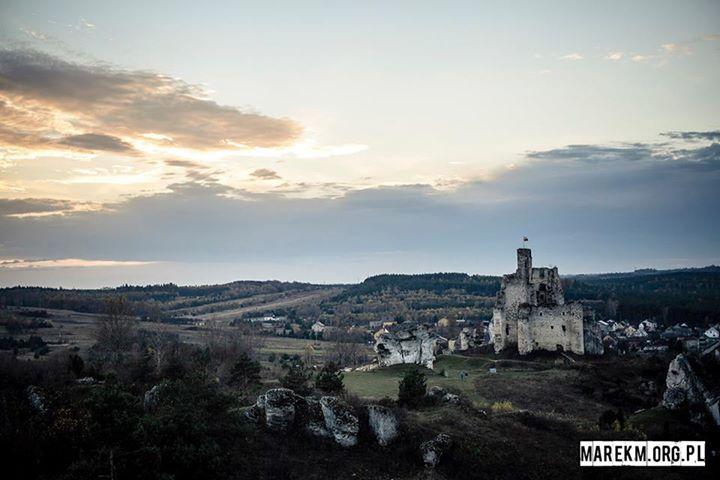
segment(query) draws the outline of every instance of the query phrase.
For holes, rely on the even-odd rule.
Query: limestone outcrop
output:
[[[272,430],[288,430],[292,425],[295,419],[297,396],[292,390],[284,388],[278,388],[267,391],[262,400],[258,399],[258,405],[264,405],[265,419],[267,427]]]
[[[428,398],[437,402],[442,402],[456,405],[461,403],[461,399],[460,396],[449,392],[443,388],[436,385],[429,388],[426,394]]]
[[[368,413],[368,418],[369,424],[380,446],[386,446],[390,443],[397,437],[399,430],[399,424],[396,416],[389,408],[378,405],[370,405],[367,407]]]
[[[663,396],[662,405],[671,410],[676,410],[687,408],[691,413],[691,418],[697,423],[711,422],[720,427],[720,412],[718,408],[719,401],[718,397],[713,397],[710,391],[706,388],[701,379],[696,373],[685,355],[679,354],[671,361],[666,378],[666,390]]]
[[[143,407],[145,411],[149,411],[155,409],[159,403],[160,399],[160,395],[162,387],[162,384],[157,384],[145,393],[143,397]]]
[[[420,449],[424,463],[427,468],[433,468],[437,466],[445,452],[448,450],[451,445],[451,438],[446,434],[441,433],[431,440],[423,443],[420,445]]]
[[[700,380],[695,374],[687,359],[683,354],[679,354],[669,365],[666,381],[666,385],[667,389],[664,395],[663,401],[663,405],[670,409],[682,408],[684,401],[691,405],[704,403],[706,392],[705,388]]]
[[[480,341],[476,329],[468,327],[463,327],[459,333],[455,342],[455,351],[463,352],[474,348],[479,345]]]
[[[304,420],[305,431],[310,435],[322,438],[333,438],[333,434],[328,430],[322,408],[319,400],[312,398],[306,399],[307,404],[307,408],[304,414]]]
[[[358,440],[357,436],[359,431],[359,421],[357,417],[350,406],[338,398],[327,396],[320,399],[320,404],[325,421],[325,425],[327,429],[332,435],[338,444],[345,447],[350,447],[356,445]]]
[[[602,332],[597,322],[595,321],[585,319],[583,326],[584,350],[586,355],[604,355],[604,348]]]
[[[39,388],[33,385],[31,385],[26,388],[25,392],[28,400],[33,409],[37,412],[43,414],[46,412],[44,398],[40,392]]]
[[[388,366],[398,364],[417,364],[432,369],[435,359],[435,352],[436,337],[428,332],[426,327],[419,325],[400,327],[397,331],[381,334],[376,341],[375,348],[379,366]]]

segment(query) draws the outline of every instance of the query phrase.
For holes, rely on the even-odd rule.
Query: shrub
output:
[[[416,368],[407,372],[399,384],[398,403],[412,408],[418,407],[424,399],[426,392],[426,379],[424,374],[418,369]]]
[[[339,393],[344,391],[343,379],[344,375],[339,369],[338,365],[333,362],[329,362],[324,365],[322,369],[317,376],[315,383],[315,387],[320,390],[327,393]]]
[[[229,384],[243,388],[243,389],[258,383],[260,379],[260,375],[261,367],[258,361],[252,360],[246,352],[243,352],[233,366],[230,375]]]
[[[303,364],[291,364],[286,367],[287,372],[280,380],[281,385],[292,390],[299,395],[306,395],[310,393],[310,389],[308,385],[309,375],[306,371]]]
[[[490,408],[492,412],[497,413],[505,413],[514,412],[515,408],[512,402],[508,401],[499,401],[501,402],[496,402],[492,404]]]

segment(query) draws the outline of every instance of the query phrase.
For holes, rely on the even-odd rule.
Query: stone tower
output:
[[[532,254],[530,249],[526,248],[519,248],[517,251],[517,268],[516,275],[527,283],[530,280],[532,271]]]

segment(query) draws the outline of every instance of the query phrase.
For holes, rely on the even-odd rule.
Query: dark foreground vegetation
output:
[[[360,431],[358,446],[342,449],[331,440],[319,440],[300,431],[278,434],[248,421],[242,413],[259,387],[241,374],[242,388],[229,378],[227,382],[211,374],[220,357],[203,348],[190,349],[158,370],[140,359],[124,358],[129,375],[114,375],[108,363],[100,371],[70,355],[32,362],[2,358],[0,399],[3,411],[0,421],[0,447],[4,453],[3,478],[88,479],[94,478],[141,479],[321,479],[332,478],[387,479],[443,478],[554,479],[577,478],[714,478],[717,459],[709,458],[709,467],[699,469],[653,468],[579,469],[578,464],[578,441],[602,439],[708,440],[717,445],[717,435],[693,426],[686,417],[653,407],[638,415],[622,414],[622,409],[605,411],[593,427],[580,427],[571,417],[595,399],[616,401],[632,408],[639,401],[616,389],[623,384],[621,367],[599,366],[603,377],[582,369],[576,373],[584,381],[565,385],[528,385],[526,392],[515,390],[506,396],[514,401],[495,402],[486,409],[477,408],[460,391],[461,403],[450,405],[427,400],[424,374],[409,368],[400,387],[400,402],[385,400],[401,420],[400,437],[387,447],[379,447],[366,427]],[[453,443],[436,470],[428,471],[423,467],[417,445],[441,432],[451,436]],[[320,393],[317,383],[303,381],[304,394]],[[145,394],[156,384],[163,386],[161,397],[154,400]],[[545,408],[548,401],[557,403],[568,415],[551,413]],[[348,395],[345,400],[362,412],[362,400]],[[478,382],[478,391],[496,391],[499,386]],[[546,394],[559,388],[562,394],[556,399]],[[538,369],[554,370],[537,358]],[[639,376],[656,374],[655,370],[643,373],[641,362]],[[537,408],[517,408],[523,402]],[[330,388],[337,389],[336,377]]]

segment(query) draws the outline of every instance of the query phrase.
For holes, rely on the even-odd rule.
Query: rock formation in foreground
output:
[[[253,422],[265,425],[269,430],[280,432],[298,431],[319,438],[332,438],[339,446],[350,447],[357,445],[360,426],[359,417],[351,406],[340,398],[332,396],[325,396],[319,399],[299,396],[289,389],[283,388],[270,389],[264,394],[259,396],[255,404],[245,412],[245,416]],[[399,424],[395,415],[390,409],[377,405],[368,405],[369,427],[381,446],[386,446],[398,436]]]
[[[707,419],[716,425],[720,427],[720,398],[712,395],[695,372],[685,355],[679,353],[669,365],[666,381],[666,390],[663,396],[662,405],[671,410],[689,409],[692,418],[697,423],[702,423]]]

